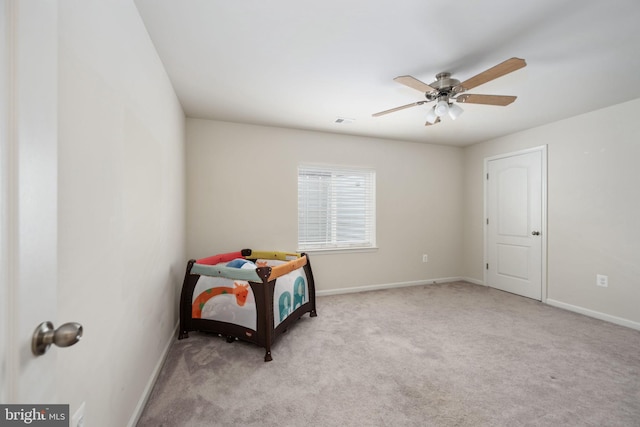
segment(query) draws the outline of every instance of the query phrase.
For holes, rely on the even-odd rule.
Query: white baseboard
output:
[[[386,284],[370,285],[354,287],[325,290],[316,290],[316,296],[323,296],[343,294],[353,293],[369,291],[404,287],[426,285],[440,283],[446,283],[464,280],[466,280],[460,277],[448,277],[444,278],[428,279],[413,281],[392,283]]]
[[[170,337],[148,381],[128,424],[128,427],[135,427],[137,424],[148,400],[162,368],[172,344],[176,340],[179,327],[179,321],[175,327],[173,332]]]
[[[462,277],[461,280],[467,282],[478,285],[486,286],[482,280],[475,279],[468,277]]]
[[[564,309],[598,319],[623,326],[631,328],[636,330],[640,330],[640,323],[608,314],[569,304],[559,301],[547,298],[546,303],[552,306]]]

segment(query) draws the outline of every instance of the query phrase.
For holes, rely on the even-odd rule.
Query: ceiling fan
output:
[[[427,84],[411,76],[401,76],[394,78],[394,81],[424,93],[426,100],[412,103],[376,113],[371,116],[376,117],[433,101],[437,102],[427,113],[425,126],[436,124],[440,122],[442,117],[447,115],[454,120],[462,114],[463,109],[453,102],[505,106],[510,104],[516,100],[517,96],[493,95],[465,94],[464,92],[526,66],[525,59],[513,57],[462,82],[451,77],[451,73],[443,72],[437,74],[435,82]]]

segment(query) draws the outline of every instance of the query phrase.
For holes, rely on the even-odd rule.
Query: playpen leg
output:
[[[271,361],[273,360],[271,355],[271,351],[269,350],[267,350],[264,357],[264,361],[267,362]]]
[[[312,310],[310,313],[310,317],[317,317],[317,313],[316,310]]]

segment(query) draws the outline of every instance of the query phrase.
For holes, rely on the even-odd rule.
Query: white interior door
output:
[[[546,233],[543,232],[544,224],[545,165],[546,151],[544,147],[486,160],[486,219],[485,223],[486,237],[486,284],[495,288],[538,300],[543,299],[543,250]]]
[[[0,84],[2,93],[1,122],[1,189],[2,215],[1,234],[2,238],[0,288],[2,303],[0,319],[2,325],[0,355],[2,359],[0,401],[4,403],[21,403],[38,404],[57,403],[55,383],[56,351],[52,350],[37,358],[31,351],[31,338],[36,327],[43,321],[56,322],[57,292],[57,11],[57,2],[50,0],[0,0],[2,34]]]

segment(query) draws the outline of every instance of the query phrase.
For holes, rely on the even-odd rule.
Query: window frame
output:
[[[297,239],[298,251],[303,252],[359,252],[377,250],[376,241],[376,169],[368,167],[359,167],[338,165],[302,163],[298,165],[297,171],[298,185],[298,235]],[[320,176],[325,175],[329,177],[325,183],[328,187],[326,196],[318,199],[325,201],[325,208],[315,210],[303,207],[303,198],[305,189],[301,181],[304,176],[312,176],[316,174]],[[343,201],[351,199],[348,193],[351,189],[345,186],[348,182],[344,175],[356,177],[360,183],[365,185],[362,205],[355,208],[363,210],[363,217],[361,221],[353,223],[350,219],[345,217],[346,213],[353,213],[352,209],[343,207],[341,216],[338,199]],[[316,232],[321,236],[323,232],[330,235],[315,241],[303,241],[303,233],[302,229],[305,225],[303,213],[318,212],[320,216],[324,218],[327,222],[325,226],[320,225]],[[340,240],[339,233],[346,235],[363,233],[363,238],[352,241]],[[320,178],[319,185],[324,184]],[[312,201],[306,199],[307,205]],[[343,226],[339,227],[341,221]],[[352,222],[351,226],[347,225]]]

